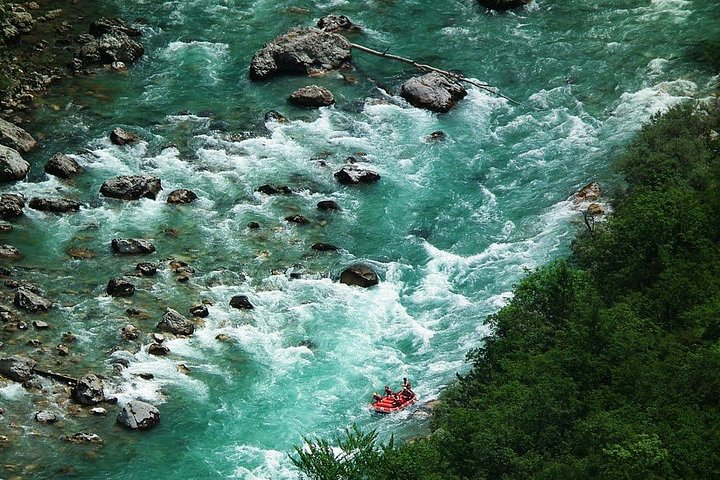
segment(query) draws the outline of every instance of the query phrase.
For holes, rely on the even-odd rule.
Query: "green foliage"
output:
[[[682,105],[650,121],[617,164],[627,181],[627,191],[616,200],[613,216],[592,235],[579,234],[570,261],[558,261],[531,273],[515,287],[512,302],[486,320],[495,333],[467,357],[473,368],[445,391],[433,413],[431,436],[396,448],[359,448],[369,458],[362,476],[318,476],[310,478],[437,479],[451,480],[540,479],[598,479],[620,480],[720,478],[720,256],[720,223],[715,216],[720,209],[720,104],[706,106]],[[330,475],[339,475],[323,461],[334,462],[325,443],[318,454]],[[336,462],[348,469],[354,458]]]

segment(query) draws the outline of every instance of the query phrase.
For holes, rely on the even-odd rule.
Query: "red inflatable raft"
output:
[[[418,400],[418,396],[415,394],[411,399],[403,396],[399,396],[399,403],[395,401],[392,397],[388,396],[383,397],[376,402],[373,402],[369,407],[378,413],[392,413],[401,411],[414,403]]]

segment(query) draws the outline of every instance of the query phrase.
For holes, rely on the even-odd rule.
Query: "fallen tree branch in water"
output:
[[[505,99],[514,104],[519,105],[521,103],[500,93],[498,89],[487,84],[476,81],[455,73],[437,68],[430,65],[419,63],[411,59],[388,53],[388,49],[383,52],[376,50],[354,43],[350,43],[351,47],[363,52],[380,57],[398,61],[409,64],[422,71],[430,71],[438,73],[458,82],[466,83],[472,85]]]

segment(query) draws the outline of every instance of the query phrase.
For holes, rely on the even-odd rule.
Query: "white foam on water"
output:
[[[23,400],[27,397],[29,397],[29,394],[26,389],[22,387],[21,383],[12,382],[5,386],[0,386],[0,397],[7,401],[11,401],[16,402]]]
[[[246,445],[236,446],[232,458],[233,463],[239,464],[232,476],[234,478],[241,478],[245,480],[294,480],[298,478],[298,473],[288,458],[287,453],[274,450],[263,449]]]

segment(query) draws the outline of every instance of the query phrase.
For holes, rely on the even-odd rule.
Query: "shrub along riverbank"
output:
[[[374,436],[351,430],[342,439],[344,450],[355,453],[339,463],[325,442],[311,442],[309,451],[296,451],[295,462],[310,478],[323,479],[568,479],[706,479],[720,476],[720,231],[720,101],[705,106],[683,105],[653,119],[638,135],[616,166],[626,179],[626,189],[615,199],[614,212],[607,222],[578,235],[571,258],[553,263],[531,274],[515,287],[513,301],[486,320],[495,332],[480,348],[468,354],[473,370],[444,393],[432,416],[433,435],[401,446],[379,445]]]

